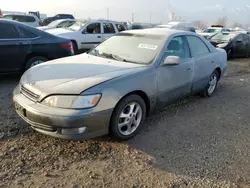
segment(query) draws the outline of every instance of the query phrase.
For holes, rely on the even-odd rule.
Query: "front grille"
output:
[[[38,95],[24,87],[25,86],[21,86],[21,88],[20,92],[28,98],[34,101],[37,101],[39,97],[39,95]]]

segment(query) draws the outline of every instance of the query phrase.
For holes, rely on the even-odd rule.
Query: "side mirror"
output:
[[[177,56],[169,56],[165,58],[163,65],[176,65],[180,64],[180,58]]]
[[[83,29],[82,34],[86,34],[86,29]]]
[[[240,39],[239,39],[235,42],[237,43],[241,43],[244,42]]]

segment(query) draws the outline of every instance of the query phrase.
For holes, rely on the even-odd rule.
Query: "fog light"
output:
[[[85,132],[86,128],[87,127],[83,127],[79,128],[75,128],[67,129],[63,129],[61,130],[61,134],[72,135],[77,134],[81,134]]]

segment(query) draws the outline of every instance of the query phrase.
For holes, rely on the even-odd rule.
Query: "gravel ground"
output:
[[[12,91],[19,79],[15,76],[0,76],[0,181],[0,187],[71,187],[75,188],[86,187],[129,187],[133,188],[140,187],[169,187],[173,188],[192,187],[235,187],[250,188],[250,118],[249,114],[250,106],[250,73],[249,60],[234,60],[229,63],[229,69],[213,98],[207,99],[196,96],[183,99],[157,113],[146,120],[145,126],[138,136],[127,142],[120,143],[112,141],[108,136],[81,142],[72,142],[52,138],[35,132],[15,114],[11,101]]]

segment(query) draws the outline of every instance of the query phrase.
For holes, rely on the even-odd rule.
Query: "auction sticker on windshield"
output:
[[[138,48],[149,49],[151,50],[155,50],[159,47],[157,45],[145,44],[140,44],[139,43]]]

